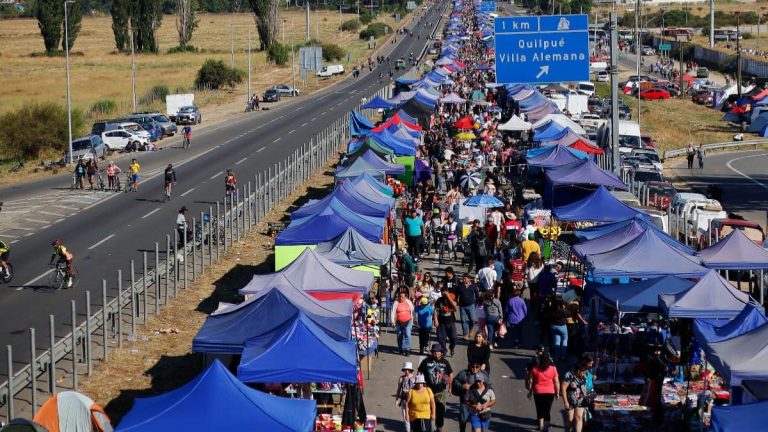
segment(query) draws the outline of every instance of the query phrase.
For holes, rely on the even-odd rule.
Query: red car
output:
[[[652,136],[648,135],[641,135],[641,139],[643,143],[647,147],[654,148],[656,147],[656,143]]]
[[[677,192],[672,183],[668,182],[651,181],[647,183],[648,191],[648,204],[665,211],[669,206],[672,199]]]
[[[651,100],[668,99],[670,98],[670,94],[668,91],[656,88],[650,88],[652,89],[645,90],[640,93],[640,98],[646,100]]]

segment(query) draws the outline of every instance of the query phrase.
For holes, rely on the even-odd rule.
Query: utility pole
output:
[[[740,12],[736,10],[735,14],[737,19],[736,47],[737,53],[737,89],[738,99],[741,100],[742,96],[742,78],[741,57],[740,42],[741,38],[740,29]]]
[[[252,34],[250,24],[248,30],[248,89],[247,100],[250,100],[252,93],[251,85],[252,81],[251,72],[252,74],[251,61]]]
[[[640,0],[636,0],[635,25],[635,29],[636,35],[635,39],[636,61],[636,69],[637,79],[636,83],[637,87],[637,121],[640,125],[641,108],[640,89],[640,72],[642,45],[642,38],[639,26],[640,21],[641,5]]]
[[[291,53],[292,57],[291,62],[292,84],[292,86],[295,90],[296,86],[295,71],[295,52],[294,45],[292,42],[291,47]],[[294,22],[293,17],[292,15],[292,22],[291,26],[292,32],[294,27]]]
[[[73,164],[72,134],[71,98],[70,79],[69,47],[68,38],[68,10],[67,5],[74,3],[74,0],[66,0],[64,3],[64,11],[65,43],[66,71],[66,98],[67,108],[68,130],[68,147],[69,151],[68,164]],[[134,103],[134,112],[135,110],[135,101]]]
[[[316,37],[319,42],[320,40],[319,21],[319,3],[315,10],[316,24]]]
[[[308,42],[311,38],[310,21],[310,5],[309,0],[306,0],[306,38]]]
[[[710,25],[709,40],[709,44],[710,48],[714,47],[715,43],[714,35],[715,23],[714,13],[715,11],[715,2],[714,0],[710,0]]]
[[[234,47],[234,28],[232,24],[229,25],[230,28],[231,38],[231,68],[233,69],[235,68]]]
[[[612,165],[614,173],[620,176],[619,149],[619,119],[618,96],[618,83],[619,79],[618,66],[618,49],[617,12],[610,12],[610,33],[611,31],[610,65],[611,105],[611,143]]]
[[[130,37],[131,59],[132,88],[133,113],[137,111],[137,106],[136,83],[136,65],[135,58],[134,35],[134,31],[132,27],[132,21],[129,17],[129,31]]]
[[[342,29],[343,19],[342,9],[342,5],[340,2],[339,7],[339,15],[340,19],[339,24],[339,30],[341,33]]]

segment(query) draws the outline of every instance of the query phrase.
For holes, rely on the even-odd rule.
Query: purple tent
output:
[[[413,180],[415,184],[419,182],[427,180],[432,178],[432,169],[428,166],[420,159],[415,159],[414,168],[414,176]]]
[[[606,222],[614,222],[632,218],[643,213],[626,205],[613,196],[608,190],[601,186],[594,192],[583,199],[573,203],[552,208],[553,213],[559,221],[583,221]]]
[[[693,329],[695,335],[702,346],[706,349],[708,344],[736,337],[748,332],[767,323],[768,321],[763,311],[751,305],[747,305],[736,317],[730,320],[695,319]]]
[[[670,317],[687,318],[730,319],[736,317],[748,305],[752,305],[758,308],[763,309],[748,294],[739,290],[726,280],[715,270],[709,270],[694,286],[686,291],[673,295],[659,295],[659,304],[665,314]]]
[[[537,121],[545,117],[546,115],[559,112],[558,108],[554,105],[548,103],[539,108],[535,110],[526,112],[526,120],[532,123]]]
[[[740,230],[736,229],[723,239],[708,248],[702,250],[698,253],[707,267],[715,269],[745,270],[768,269],[768,251],[751,240]]]
[[[693,255],[693,251],[688,247],[662,232],[657,227],[651,223],[645,222],[640,218],[633,218],[625,225],[604,235],[595,238],[576,245],[573,248],[574,253],[580,258],[595,254],[603,253],[614,249],[620,247],[634,239],[649,229],[653,229],[657,231],[660,239],[664,241],[669,245],[678,249],[688,255]]]
[[[624,190],[629,188],[613,173],[608,172],[600,168],[590,159],[585,159],[574,162],[570,164],[546,169],[546,176],[551,186],[553,187],[573,185],[593,185],[611,187]]]
[[[541,141],[541,146],[560,145],[568,145],[572,144],[581,138],[596,147],[596,145],[590,141],[580,136],[570,129],[567,129],[567,131],[564,135],[551,140]]]
[[[589,157],[586,153],[563,146],[551,146],[549,147],[529,150],[526,156],[528,164],[533,167],[548,168],[557,167],[570,164]]]

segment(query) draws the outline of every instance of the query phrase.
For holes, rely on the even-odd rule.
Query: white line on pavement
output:
[[[305,122],[301,125],[303,127],[307,125],[309,123]]]
[[[261,151],[265,150],[266,147],[261,147],[258,151],[257,149],[257,153],[261,152]]]
[[[313,121],[314,121],[318,118],[316,117],[314,117],[310,120]]]
[[[45,224],[49,224],[49,221],[36,219],[30,218],[25,219],[30,222],[37,223]]]
[[[763,157],[768,156],[768,154],[759,154],[755,155],[744,156],[740,157],[729,160],[726,165],[729,169],[747,179],[761,187],[768,190],[768,186],[763,183],[759,181],[754,179],[748,175],[733,167],[732,163],[738,160],[757,157]]]
[[[288,134],[291,134],[295,132],[295,129],[293,129],[289,131]]]
[[[19,291],[23,289],[24,287],[29,286],[33,284],[39,280],[45,277],[53,271],[53,269],[50,269],[31,280],[23,284],[15,290]]]
[[[235,163],[237,165],[238,165],[245,161],[246,159],[247,161],[247,157],[245,157]]]
[[[223,174],[223,171],[221,171],[217,173],[210,177],[210,179],[214,179],[218,177],[222,174]]]
[[[191,189],[181,194],[180,196],[185,196],[195,190],[195,188],[191,188]]]
[[[162,208],[157,208],[153,210],[141,217],[143,219],[145,219],[151,215],[159,211]]]
[[[98,242],[87,248],[89,250],[91,250],[97,247],[115,236],[115,234],[111,234]]]
[[[279,141],[282,137],[279,137],[277,138],[272,142],[274,143]]]

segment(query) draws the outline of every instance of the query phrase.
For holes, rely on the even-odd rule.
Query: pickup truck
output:
[[[699,248],[703,249],[715,243],[728,235],[735,230],[741,230],[749,239],[762,246],[765,239],[765,235],[762,228],[759,224],[744,219],[732,218],[726,218],[722,219],[714,219],[710,221],[709,230],[699,238]]]
[[[675,238],[687,245],[698,245],[700,238],[708,234],[710,226],[710,222],[716,219],[723,219],[727,218],[727,214],[723,209],[719,201],[707,198],[704,195],[696,193],[677,193],[673,198],[669,208],[669,220],[670,234]]]

